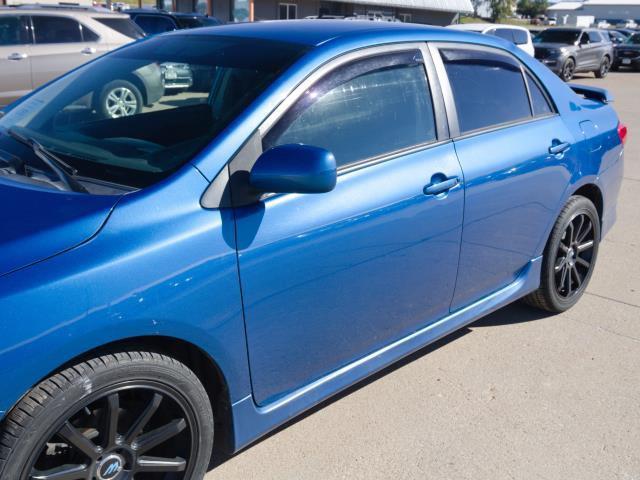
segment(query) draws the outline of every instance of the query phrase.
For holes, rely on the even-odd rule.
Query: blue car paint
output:
[[[159,335],[189,342],[201,349],[216,363],[226,383],[231,410],[232,450],[240,449],[290,418],[387,365],[531,291],[539,285],[541,254],[554,221],[567,198],[585,184],[596,185],[603,194],[603,235],[615,221],[615,201],[621,184],[622,148],[616,129],[618,120],[612,108],[577,96],[551,72],[515,47],[495,37],[432,28],[353,22],[311,21],[216,27],[217,33],[284,40],[314,47],[252,103],[232,124],[182,170],[155,186],[121,197],[100,231],[68,251],[36,263],[0,277],[0,412],[7,412],[31,386],[75,357],[107,343],[136,337]],[[340,223],[332,210],[321,202],[322,195],[308,200],[320,217],[296,215],[297,196],[274,197],[263,204],[236,211],[203,209],[198,202],[206,187],[267,116],[309,73],[338,55],[367,46],[417,41],[471,42],[504,49],[520,59],[544,84],[554,101],[561,121],[574,140],[566,160],[553,162],[546,175],[555,182],[566,179],[563,191],[533,207],[525,201],[522,211],[533,211],[541,228],[538,237],[509,256],[509,270],[483,287],[477,299],[460,299],[460,308],[423,303],[409,316],[396,318],[400,324],[390,324],[373,310],[367,312],[377,338],[354,338],[362,350],[349,350],[349,342],[343,342],[344,351],[315,357],[329,369],[321,372],[320,366],[291,365],[298,377],[274,380],[258,378],[249,366],[252,339],[258,345],[260,338],[245,331],[240,285],[255,282],[268,257],[285,254],[269,245],[268,239],[277,239],[308,263],[314,258],[300,247],[305,241],[292,235],[309,233],[330,253],[342,236],[365,228],[385,236],[394,236],[383,229],[375,230],[376,222],[384,222],[385,211],[371,203],[377,195],[396,195],[388,204],[417,216],[436,202],[456,209],[463,197],[463,184],[442,199],[412,198],[408,192],[367,191],[371,198],[364,198],[365,185],[353,185],[364,193],[351,204],[340,205],[354,224]],[[512,173],[505,163],[494,178],[489,171],[470,171],[479,200],[484,190],[509,197],[498,185],[517,193],[514,177],[529,182],[525,190],[539,196],[546,186],[535,182],[533,165],[543,157],[534,153],[529,164],[523,155]],[[363,241],[358,252],[364,262],[350,264],[346,258],[320,259],[327,274],[350,276],[351,271],[374,261],[387,268],[382,256],[369,253]],[[74,231],[59,233],[69,247],[98,223],[91,215],[79,216]],[[268,283],[245,302],[247,318],[277,293]],[[463,234],[459,208],[443,238],[457,246]],[[336,195],[346,192],[357,178],[369,176],[364,169],[339,177]],[[299,226],[275,218],[267,231],[260,223],[278,211],[307,223]],[[473,218],[501,217],[498,209],[478,203]],[[283,279],[290,284],[307,280],[323,282],[321,270]],[[514,126],[495,133],[512,152],[523,147],[509,138]],[[317,335],[331,318],[311,310],[317,323],[309,326]],[[423,293],[424,283],[432,280],[426,267],[421,277],[411,286]],[[266,318],[253,325],[259,335],[272,335]],[[449,267],[446,263],[444,283],[433,283],[437,289],[452,289]],[[335,324],[347,334],[357,335],[357,324]],[[338,316],[317,295],[313,306]],[[373,240],[372,246],[382,255],[394,249]],[[262,383],[262,398],[257,400],[251,380]],[[243,263],[255,272],[244,277],[237,267]],[[587,132],[579,124],[587,119],[596,125]],[[3,227],[17,228],[19,218],[9,225],[2,214]],[[400,159],[408,164],[421,161],[418,156]],[[322,230],[321,220],[335,228]],[[373,219],[365,213],[368,207],[376,214]],[[461,269],[452,282],[468,273]],[[189,34],[207,35],[207,28]],[[237,245],[234,221],[240,229]],[[435,148],[453,148],[451,143]]]

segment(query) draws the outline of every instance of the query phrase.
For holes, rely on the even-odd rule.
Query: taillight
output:
[[[627,134],[628,133],[627,126],[619,122],[618,127],[618,134],[620,139],[623,145],[626,142]]]

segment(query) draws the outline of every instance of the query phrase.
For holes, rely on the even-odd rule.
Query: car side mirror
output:
[[[254,189],[264,193],[325,193],[334,189],[337,179],[337,171],[335,158],[332,153],[322,148],[299,144],[288,144],[271,148],[262,154],[255,163],[250,173],[249,182]]]

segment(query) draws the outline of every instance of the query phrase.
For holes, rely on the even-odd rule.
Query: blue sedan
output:
[[[4,480],[145,479],[202,479],[214,448],[236,452],[288,420],[378,370],[497,309],[520,299],[553,313],[567,310],[581,298],[594,270],[600,241],[615,222],[626,133],[605,90],[566,84],[512,44],[495,37],[414,25],[335,21],[294,21],[233,25],[148,38],[82,66],[9,107],[0,120],[0,362],[0,478]],[[193,83],[180,93],[156,92],[165,64],[189,65]]]

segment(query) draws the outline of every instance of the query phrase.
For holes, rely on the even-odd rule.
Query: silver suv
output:
[[[143,36],[143,32],[133,23],[127,15],[107,12],[92,8],[36,7],[0,8],[0,107],[5,106],[35,88],[94,58]]]

